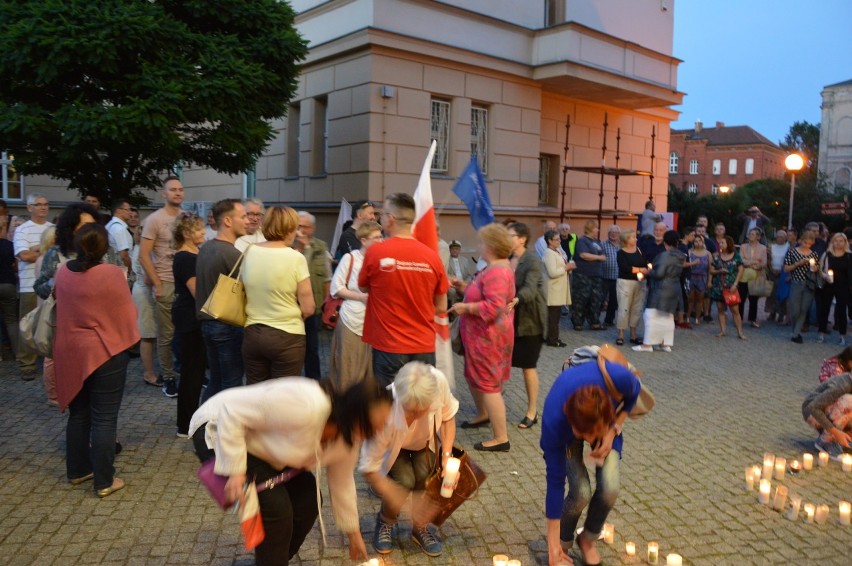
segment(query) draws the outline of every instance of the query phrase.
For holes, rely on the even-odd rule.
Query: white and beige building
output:
[[[819,170],[831,187],[841,188],[852,191],[852,80],[826,86],[822,92],[822,117],[820,129],[819,156]]]
[[[532,221],[560,218],[566,118],[570,117],[567,166],[601,166],[604,120],[608,117],[606,167],[615,167],[616,131],[620,131],[619,168],[653,170],[657,210],[665,210],[668,181],[669,124],[678,115],[671,107],[683,101],[677,86],[678,60],[672,54],[674,0],[293,0],[298,28],[311,46],[288,115],[274,124],[277,134],[251,173],[234,177],[186,166],[182,172],[188,200],[213,201],[226,196],[256,196],[270,203],[285,203],[318,212],[322,232],[334,222],[341,198],[380,201],[387,192],[413,191],[431,139],[436,139],[439,147],[431,168],[433,193],[445,236],[461,239],[472,249],[474,239],[465,208],[450,190],[474,152],[481,162],[498,219],[510,217]],[[599,206],[600,176],[571,170],[566,177],[566,216],[575,222]],[[617,209],[640,212],[651,190],[649,177],[621,177]],[[26,191],[41,190],[55,202],[77,198],[34,178],[26,182]],[[613,178],[606,179],[603,209],[613,209]],[[652,130],[656,133],[652,164]]]

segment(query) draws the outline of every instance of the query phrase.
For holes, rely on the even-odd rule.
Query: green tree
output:
[[[805,160],[805,163],[808,170],[816,171],[819,151],[820,124],[813,125],[806,121],[796,121],[790,128],[784,139],[779,142],[779,146],[784,150],[788,152],[796,152],[801,154]]]
[[[143,190],[158,187],[161,175],[182,161],[235,175],[251,168],[273,136],[271,121],[284,115],[297,86],[298,63],[307,53],[306,44],[294,27],[294,12],[288,3],[275,0],[97,0],[0,0],[0,145],[13,153],[20,171],[67,180],[74,189],[94,192],[104,201],[128,196],[145,201]]]

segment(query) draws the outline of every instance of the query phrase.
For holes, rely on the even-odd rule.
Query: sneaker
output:
[[[186,432],[177,431],[175,435],[179,438],[185,439],[189,438],[189,434]]]
[[[162,389],[163,394],[167,397],[174,398],[178,396],[178,391],[176,383],[176,380],[173,379],[169,380],[165,380]]]
[[[431,557],[438,557],[442,552],[442,544],[429,530],[427,526],[421,527],[413,527],[412,532],[412,539],[421,549],[424,553]]]
[[[836,442],[825,442],[819,439],[814,446],[819,450],[828,453],[831,459],[836,461],[840,461],[841,457],[844,453],[844,451],[840,444]]]
[[[382,518],[381,514],[377,514],[376,524],[374,532],[373,543],[372,543],[375,550],[380,554],[387,554],[391,552],[393,548],[393,530],[394,524],[385,522]]]
[[[634,351],[639,352],[652,352],[654,348],[650,345],[646,345],[642,344],[644,345],[637,345],[630,348]]]

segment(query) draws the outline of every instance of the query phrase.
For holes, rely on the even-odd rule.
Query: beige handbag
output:
[[[245,327],[246,319],[246,296],[243,284],[241,280],[242,265],[244,258],[251,246],[251,244],[241,255],[228,275],[220,274],[214,288],[201,308],[202,312],[221,322],[241,327]],[[237,275],[233,277],[235,270]]]

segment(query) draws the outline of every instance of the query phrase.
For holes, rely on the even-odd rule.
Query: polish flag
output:
[[[412,235],[416,239],[438,253],[438,239],[437,225],[431,186],[431,166],[437,145],[435,140],[433,140],[425,161],[423,165],[417,187],[413,196],[415,204],[415,219],[412,225]],[[436,368],[444,373],[453,390],[455,387],[453,363],[448,317],[446,313],[435,316],[436,344],[435,348],[436,360]]]
[[[241,529],[243,534],[245,547],[246,551],[250,551],[257,547],[265,539],[265,533],[262,522],[259,505],[258,495],[253,483],[249,483],[250,488],[246,492],[245,499],[245,503],[240,510]]]

